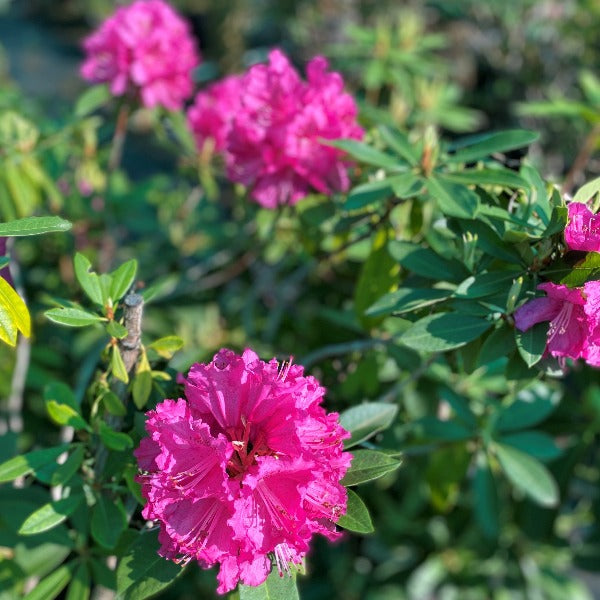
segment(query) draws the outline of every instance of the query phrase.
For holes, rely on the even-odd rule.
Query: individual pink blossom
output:
[[[285,55],[279,50],[273,50],[269,55],[269,63],[252,66],[244,75],[227,79],[199,94],[187,117],[201,149],[207,137],[213,137],[216,148],[224,152],[228,177],[234,181],[246,185],[250,190],[250,196],[264,207],[273,209],[280,205],[296,203],[312,190],[327,194],[336,191],[346,191],[349,186],[347,171],[349,164],[342,151],[327,145],[323,141],[345,138],[362,139],[363,131],[357,124],[357,109],[353,97],[344,91],[344,83],[339,73],[328,71],[328,64],[325,58],[318,56],[309,63],[307,69],[307,81],[302,80]]]
[[[159,521],[160,555],[173,560],[197,560],[204,568],[220,563],[218,593],[224,593],[233,589],[240,580],[248,585],[260,585],[269,574],[273,558],[281,573],[303,560],[313,533],[321,533],[332,541],[340,535],[334,524],[346,510],[347,490],[339,483],[348,468],[351,456],[343,451],[342,440],[350,435],[339,425],[337,413],[326,413],[321,404],[325,391],[314,377],[304,375],[302,366],[261,361],[253,351],[247,349],[241,356],[223,348],[210,364],[193,364],[184,382],[186,399],[165,400],[147,414],[146,430],[150,436],[143,439],[135,453],[143,473],[139,478],[147,503],[142,514],[146,519]]]
[[[550,322],[547,338],[546,352],[556,357],[577,359],[582,358],[592,366],[600,366],[600,281],[589,281],[583,287],[570,288],[565,285],[548,282],[539,285],[538,289],[546,292],[547,296],[533,299],[520,307],[514,312],[515,326],[522,331],[526,331],[534,325],[544,321]]]
[[[83,42],[86,58],[81,67],[81,73],[84,78],[95,83],[109,83],[111,92],[117,96],[139,90],[143,106],[150,107],[160,105],[171,110],[178,110],[194,90],[190,72],[200,63],[194,40],[187,24],[169,5],[161,0],[138,0],[131,5],[121,7]]]
[[[241,76],[229,76],[209,87],[196,95],[193,105],[188,109],[187,116],[190,128],[194,135],[198,148],[202,149],[208,139],[213,139],[214,150],[221,152],[225,149],[227,137],[230,129],[232,120],[240,106],[240,99],[242,91]]]
[[[590,252],[600,252],[600,215],[596,215],[590,211],[586,204],[578,202],[571,202],[568,206],[568,222],[564,233],[566,245],[572,250],[578,250]]]

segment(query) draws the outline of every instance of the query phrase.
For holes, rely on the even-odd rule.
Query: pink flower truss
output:
[[[516,328],[524,332],[539,322],[550,321],[546,351],[555,357],[576,359],[581,358],[593,366],[600,366],[600,281],[589,281],[581,288],[570,288],[563,284],[546,283],[539,285],[538,289],[545,291],[547,296],[531,300],[517,309],[514,314]]]
[[[144,475],[140,476],[143,494],[148,500],[142,516],[160,523],[161,556],[176,560],[197,560],[204,568],[220,563],[218,593],[233,590],[239,580],[254,586],[262,583],[270,572],[272,556],[281,572],[302,560],[313,534],[320,533],[332,540],[340,535],[335,529],[335,523],[346,510],[347,492],[339,482],[348,468],[352,456],[343,452],[342,440],[350,435],[339,425],[337,413],[327,413],[320,405],[325,391],[314,377],[303,375],[303,367],[289,364],[280,367],[275,359],[265,363],[250,349],[240,356],[224,348],[217,353],[210,364],[194,364],[184,382],[186,399],[165,400],[147,414],[146,428],[150,436],[143,439],[135,453]]]
[[[568,216],[569,220],[564,232],[566,244],[571,250],[591,251],[600,252],[600,215],[596,215],[590,211],[585,204],[578,202],[571,202],[568,207]]]
[[[84,41],[86,58],[81,67],[81,73],[84,78],[95,83],[109,83],[111,92],[118,97],[132,90],[139,90],[142,102],[147,108],[161,105],[170,110],[178,110],[194,90],[190,72],[198,64],[199,59],[194,40],[185,21],[167,4],[161,0],[139,0],[128,6],[121,7]]]
[[[214,149],[219,152],[225,150],[227,138],[233,118],[240,106],[240,99],[242,91],[241,76],[230,76],[210,86],[206,91],[198,93],[193,104],[188,110],[187,116],[189,125],[195,137],[198,148],[202,149],[208,139],[213,139]]]
[[[216,148],[224,151],[228,177],[249,187],[251,197],[266,208],[275,208],[280,205],[296,203],[313,189],[325,194],[349,189],[349,181],[346,171],[349,164],[343,157],[342,151],[323,144],[322,140],[346,138],[361,139],[364,131],[356,123],[357,109],[353,98],[344,91],[344,83],[339,73],[328,71],[328,63],[324,57],[315,57],[307,66],[307,82],[302,80],[285,55],[279,49],[270,52],[268,64],[255,65],[244,75],[227,79],[199,94],[188,118],[200,148],[208,136],[214,138]]]

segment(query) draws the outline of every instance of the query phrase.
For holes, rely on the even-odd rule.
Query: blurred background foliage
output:
[[[82,250],[100,273],[137,258],[139,289],[154,291],[145,311],[144,336],[150,340],[175,333],[185,344],[168,364],[169,373],[186,370],[192,362],[209,360],[218,348],[251,346],[264,357],[293,355],[328,387],[328,409],[341,410],[367,399],[398,402],[397,424],[381,434],[376,444],[405,452],[403,468],[360,490],[373,515],[376,533],[365,537],[349,536],[333,547],[318,539],[308,559],[309,577],[300,579],[301,597],[380,600],[581,599],[600,596],[599,464],[600,376],[590,369],[573,368],[564,380],[537,387],[534,412],[518,415],[523,430],[536,425],[536,434],[522,439],[527,451],[546,463],[560,486],[561,506],[542,509],[483,460],[482,433],[500,407],[487,402],[499,397],[530,403],[517,384],[507,383],[503,371],[481,371],[467,351],[455,355],[452,364],[436,355],[424,364],[415,353],[389,342],[403,327],[362,313],[392,286],[396,264],[370,258],[380,220],[389,217],[406,239],[424,239],[430,216],[415,203],[390,215],[336,215],[334,203],[315,196],[276,214],[258,208],[221,180],[216,168],[197,160],[180,119],[157,111],[138,110],[132,117],[121,168],[106,169],[115,105],[95,111],[77,99],[86,87],[77,75],[82,37],[115,7],[108,0],[6,0],[0,3],[0,216],[4,220],[36,213],[59,213],[74,222],[73,234],[18,240],[13,246],[17,288],[24,291],[35,325],[23,407],[14,404],[15,352],[0,345],[1,460],[37,445],[58,444],[60,431],[48,425],[43,389],[55,380],[69,383],[80,402],[101,364],[99,357],[107,339],[103,329],[63,329],[45,319],[42,312],[68,298],[87,304],[75,279],[71,256]],[[382,122],[409,132],[412,140],[513,127],[541,130],[528,158],[544,175],[575,188],[600,172],[597,153],[600,116],[600,87],[598,83],[600,4],[594,0],[459,0],[398,2],[381,0],[180,0],[173,2],[192,22],[204,59],[195,76],[200,85],[265,58],[272,45],[282,46],[302,67],[317,52],[327,55],[357,96],[364,126]],[[58,538],[42,544],[16,537],[16,530],[35,505],[42,486],[33,485],[25,496],[1,489],[0,546],[15,552],[0,559],[0,599],[15,598],[14,572],[39,579],[60,565],[69,551]],[[161,598],[211,597],[215,575],[191,568]],[[459,407],[467,405],[462,419],[475,419],[479,434],[464,433]],[[515,149],[504,158],[507,167],[518,169],[523,152]],[[370,289],[367,283],[379,267],[383,289]],[[162,398],[156,386],[150,404]],[[519,425],[506,429],[518,436]]]

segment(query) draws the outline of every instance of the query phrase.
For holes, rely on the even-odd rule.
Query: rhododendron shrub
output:
[[[186,399],[164,401],[147,414],[146,428],[149,434],[135,453],[144,474],[140,479],[147,502],[143,516],[160,524],[161,554],[169,559],[196,560],[205,567],[220,563],[218,592],[223,593],[234,589],[239,580],[253,587],[264,582],[270,571],[273,557],[280,572],[289,572],[290,564],[300,564],[315,532],[334,540],[340,536],[334,525],[346,509],[346,490],[339,482],[350,465],[351,455],[343,452],[342,441],[350,436],[339,424],[337,413],[326,413],[321,404],[325,390],[314,377],[304,375],[302,366],[261,361],[253,351],[247,350],[240,356],[229,350],[221,350],[209,364],[194,364],[184,382]]]
[[[138,0],[131,5],[119,7],[114,14],[104,21],[96,31],[86,38],[83,44],[86,56],[81,68],[81,75],[90,82],[109,84],[111,93],[117,96],[138,94],[143,105],[147,107],[161,106],[170,110],[180,109],[185,101],[193,93],[192,70],[200,63],[195,41],[186,22],[179,16],[169,4],[160,0]]]
[[[364,132],[357,122],[356,102],[344,89],[344,83],[340,73],[328,71],[328,60],[318,55],[307,64],[307,81],[303,81],[286,56],[279,50],[272,50],[268,63],[253,66],[244,75],[227,78],[197,95],[194,106],[188,111],[188,120],[200,147],[211,138],[216,149],[224,153],[227,173],[231,180],[243,184],[249,188],[251,198],[264,207],[272,209],[284,204],[295,204],[312,191],[328,194],[348,190],[349,182],[347,171],[349,162],[343,152],[326,144],[327,140],[337,140],[342,138],[361,139]]]

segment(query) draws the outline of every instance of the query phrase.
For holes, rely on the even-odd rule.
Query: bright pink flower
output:
[[[289,571],[290,563],[299,563],[308,549],[312,534],[320,533],[333,540],[340,535],[335,529],[335,523],[346,510],[347,491],[339,482],[348,468],[351,456],[343,451],[342,440],[350,435],[339,425],[337,413],[327,414],[320,405],[325,391],[314,377],[304,376],[302,367],[290,364],[280,367],[275,359],[265,364],[249,349],[240,356],[224,348],[208,364],[194,364],[184,382],[186,400],[165,400],[147,414],[148,438],[144,438],[135,453],[144,475],[140,476],[143,494],[148,501],[143,511],[144,518],[159,521],[160,527],[161,555],[174,560],[197,560],[204,568],[220,563],[218,592],[224,593],[234,588],[240,580],[249,585],[258,585],[266,579],[274,559],[280,571]]]
[[[579,202],[571,202],[568,206],[568,216],[569,220],[564,232],[566,244],[571,250],[575,250],[600,252],[600,215],[596,215],[590,211],[588,207],[584,204]]]
[[[583,288],[570,288],[562,284],[546,283],[538,285],[538,289],[545,291],[548,296],[534,299],[519,307],[514,314],[515,326],[523,332],[540,322],[550,321],[547,337],[547,352],[556,357],[582,358],[591,365],[600,366],[600,281],[586,282]]]
[[[211,86],[204,91],[197,94],[193,104],[188,110],[187,116],[189,125],[195,137],[198,148],[202,149],[207,139],[212,138],[214,145],[214,149],[219,152],[224,151],[231,123],[240,105],[240,98],[242,89],[240,76],[229,76]]]
[[[142,103],[147,107],[161,105],[170,110],[178,110],[194,90],[190,72],[198,64],[199,59],[193,38],[185,21],[167,4],[161,0],[138,0],[129,6],[121,7],[83,42],[87,57],[81,67],[81,73],[84,78],[95,83],[109,83],[111,92],[118,96],[133,90],[139,90]]]
[[[342,151],[323,144],[323,140],[346,138],[362,139],[363,131],[356,122],[357,110],[353,97],[344,92],[343,81],[339,73],[328,71],[328,63],[324,57],[316,57],[307,66],[308,81],[303,81],[284,54],[278,50],[270,52],[268,64],[256,64],[244,75],[224,80],[198,95],[194,108],[190,110],[188,118],[200,148],[208,136],[214,138],[216,148],[224,150],[228,176],[233,180],[249,187],[251,197],[267,209],[286,204],[294,204],[313,190],[327,194],[348,189],[349,182],[346,170],[350,163],[344,159]]]

